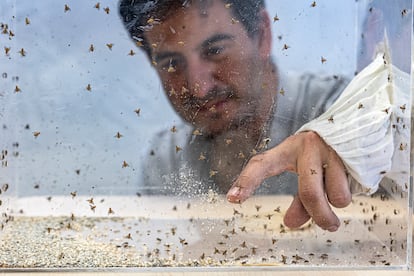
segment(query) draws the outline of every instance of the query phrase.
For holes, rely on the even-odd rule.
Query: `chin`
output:
[[[235,123],[239,121],[237,120],[231,119],[226,116],[221,115],[219,114],[215,114],[215,115],[205,118],[202,120],[197,121],[197,120],[192,123],[195,127],[200,129],[205,134],[209,136],[216,136],[224,133],[233,129],[238,128],[238,124]]]
[[[233,131],[240,128],[238,124],[234,124],[234,122],[221,122],[220,124],[210,125],[212,124],[203,127],[199,127],[202,129],[202,132],[209,136],[213,137],[218,136],[230,131]]]

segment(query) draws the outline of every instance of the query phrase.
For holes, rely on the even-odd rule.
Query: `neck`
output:
[[[249,122],[245,127],[249,136],[253,138],[254,141],[256,141],[255,146],[259,146],[263,139],[269,138],[268,136],[271,123],[273,116],[277,92],[278,84],[278,77],[277,73],[276,66],[270,61],[267,69],[264,74],[263,80],[267,81],[262,83],[262,88],[259,107],[255,113],[254,119]]]

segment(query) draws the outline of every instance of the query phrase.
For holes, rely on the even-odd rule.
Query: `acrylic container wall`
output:
[[[410,139],[395,145],[395,149],[408,152],[399,161],[406,174],[399,178],[399,182],[384,178],[378,191],[371,195],[353,195],[352,203],[345,208],[334,208],[342,226],[335,232],[323,231],[312,220],[296,230],[284,226],[283,218],[294,195],[283,193],[254,195],[242,204],[230,204],[223,193],[210,189],[195,195],[185,193],[172,195],[149,193],[142,186],[157,135],[162,131],[178,136],[186,128],[170,104],[156,71],[144,52],[128,35],[120,19],[116,1],[60,1],[44,0],[36,2],[7,0],[0,3],[0,148],[1,152],[0,183],[0,268],[5,270],[79,269],[163,267],[166,271],[190,266],[232,270],[247,269],[324,269],[411,269],[412,209],[410,173]],[[383,1],[320,1],[267,1],[272,37],[271,54],[281,76],[294,76],[309,73],[319,77],[351,79],[373,61],[376,51],[386,35],[393,65],[400,69],[408,102],[400,108],[411,114],[412,17],[412,2],[407,0],[394,1],[391,8]],[[184,186],[196,183],[188,170],[180,171],[173,179],[168,175],[162,175],[163,168],[152,167],[152,172],[160,172],[162,179]],[[275,93],[279,97],[289,97],[289,93],[279,86]],[[178,154],[185,146],[183,141],[173,145]],[[410,129],[410,115],[406,115],[404,128]]]

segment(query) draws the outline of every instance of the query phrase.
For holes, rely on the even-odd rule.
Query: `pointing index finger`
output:
[[[296,161],[296,154],[293,152],[295,148],[294,146],[293,148],[294,138],[293,136],[283,142],[282,144],[264,152],[256,155],[251,158],[234,183],[227,194],[228,201],[235,203],[240,203],[247,199],[262,182],[267,178],[271,176],[277,175],[285,171],[294,171],[294,164]]]

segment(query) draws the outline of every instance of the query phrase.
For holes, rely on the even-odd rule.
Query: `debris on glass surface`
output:
[[[169,96],[177,95],[176,94],[176,92],[174,88],[172,87],[168,92]]]
[[[94,8],[98,9],[99,11],[100,7],[100,2],[97,2],[94,6]]]
[[[113,43],[107,43],[106,45],[110,51],[111,49],[112,51],[112,49],[114,45]]]
[[[33,131],[33,135],[36,139],[40,134],[40,132],[39,131],[35,131],[34,133]]]
[[[10,184],[6,183],[2,185],[1,190],[3,192],[7,192],[8,188],[9,190],[9,185]]]
[[[109,207],[108,211],[108,215],[112,215],[115,214],[115,213],[111,207]]]
[[[25,49],[23,48],[22,47],[19,51],[20,55],[23,57],[25,57],[27,53]]]
[[[2,29],[1,32],[3,34],[8,34],[8,24],[0,23],[0,28]]]
[[[25,24],[28,25],[31,23],[29,18],[27,16],[25,19]]]
[[[147,20],[147,24],[152,24],[157,21],[152,17]]]
[[[201,136],[202,134],[202,132],[198,129],[196,129],[191,133],[195,136]]]
[[[12,47],[6,47],[5,45],[4,49],[6,57],[7,56],[9,55],[11,48]]]
[[[210,170],[209,174],[210,176],[211,177],[215,176],[218,172],[217,170]]]
[[[170,65],[167,70],[168,73],[172,73],[176,72],[176,70],[170,63]]]
[[[201,152],[198,160],[206,160],[206,157],[204,153],[202,152]]]
[[[92,91],[91,83],[90,85],[89,83],[86,87],[87,92],[88,91]]]

